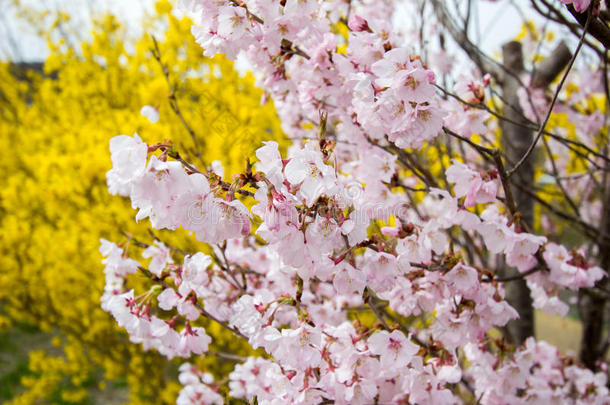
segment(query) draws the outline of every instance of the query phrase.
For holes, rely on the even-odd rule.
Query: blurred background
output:
[[[109,14],[120,17],[125,24],[126,35],[131,38],[140,37],[144,31],[142,23],[146,15],[154,12],[154,0],[127,1],[113,0],[104,1],[96,0],[1,0],[2,11],[0,15],[0,59],[23,62],[38,62],[46,59],[50,51],[45,40],[48,34],[56,40],[63,36],[73,47],[84,40],[91,39],[91,32],[94,27],[94,19],[104,14]],[[61,26],[53,26],[58,23],[58,18]]]

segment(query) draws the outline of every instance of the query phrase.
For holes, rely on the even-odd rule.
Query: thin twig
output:
[[[535,138],[524,155],[512,169],[508,171],[508,177],[512,176],[529,157],[533,151],[536,145],[543,133],[546,126],[550,118],[551,114],[560,92],[576,59],[583,44],[584,38],[586,34],[592,14],[592,11],[590,10],[584,29],[577,47],[555,92],[549,108],[545,118],[541,124]]]
[[[169,103],[172,110],[180,120],[183,126],[187,131],[192,139],[195,149],[195,153],[197,157],[205,167],[205,163],[202,157],[200,146],[195,133],[191,126],[188,124],[183,115],[177,100],[175,87],[172,85],[167,65],[162,62],[160,49],[156,38],[152,36],[154,47],[153,52],[153,56],[161,67],[164,76],[170,90]]]
[[[486,282],[484,283],[493,282],[505,282],[516,281],[522,279],[543,269],[543,267],[539,265],[525,272],[517,274],[518,275],[508,277],[500,278],[493,277],[493,278],[482,279],[481,282]]]

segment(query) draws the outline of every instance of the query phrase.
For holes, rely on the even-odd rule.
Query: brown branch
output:
[[[194,304],[201,314],[209,319],[214,321],[233,333],[238,336],[247,340],[249,339],[238,330],[230,327],[226,322],[220,320],[211,314],[206,310],[203,307],[199,302],[195,300]],[[164,280],[160,279],[154,275],[151,271],[139,265],[138,268],[143,274],[154,282],[161,284],[165,288],[173,288]]]
[[[556,8],[546,0],[540,0],[550,12],[544,12],[540,7],[536,0],[532,0],[531,2],[534,8],[541,16],[564,26],[576,37],[580,37],[580,31],[582,28],[578,23],[570,21],[561,11]],[[585,39],[585,44],[602,58],[604,51],[593,42],[586,38]]]
[[[578,13],[571,4],[567,6],[568,10],[584,29],[583,34],[588,32],[600,42],[606,49],[610,49],[610,28],[597,18],[592,16],[593,10],[593,3],[589,8],[587,13]]]
[[[527,121],[527,123],[517,121],[503,115],[495,111],[483,104],[473,104],[461,98],[457,95],[437,85],[434,86],[448,96],[454,98],[464,105],[474,108],[486,111],[499,120],[508,123],[527,129],[538,131],[540,127],[535,123],[523,116]],[[610,162],[610,158],[604,154],[597,152],[588,146],[578,141],[568,139],[560,135],[544,130],[543,129],[543,134],[548,136],[558,141],[573,152],[586,159],[597,168],[601,170],[601,167],[576,148],[581,148],[592,155],[605,161]]]
[[[177,160],[190,171],[194,173],[198,173],[202,174],[208,178],[210,178],[208,174],[202,172],[194,166],[186,161],[178,152],[174,150],[169,156]],[[255,194],[247,190],[243,189],[234,189],[235,192],[244,196],[254,197]],[[231,184],[227,183],[223,181],[219,180],[218,183],[224,191],[229,191],[231,188]]]
[[[162,72],[170,90],[169,101],[170,107],[172,110],[180,120],[184,128],[186,129],[193,141],[197,158],[201,161],[201,163],[205,166],[202,156],[198,140],[194,131],[185,119],[179,106],[176,96],[176,90],[171,82],[167,65],[162,62],[160,49],[156,39],[153,35],[152,37],[154,48],[152,52],[153,56],[160,66],[161,66]]]
[[[590,11],[588,19],[577,47],[573,55],[572,56],[565,72],[555,91],[554,95],[545,118],[541,124],[537,134],[526,152],[516,165],[508,172],[508,177],[512,176],[529,157],[533,151],[538,141],[543,134],[545,128],[550,118],[551,114],[560,92],[563,86],[579,52],[582,47],[584,38],[588,27],[592,17],[592,11]]]
[[[542,270],[545,267],[543,267],[539,265],[525,272],[512,276],[500,278],[495,278],[497,277],[483,279],[480,281],[484,283],[493,282],[508,282],[520,280],[530,275]]]
[[[482,73],[490,73],[497,80],[501,79],[502,73],[498,63],[494,61],[486,55],[474,44],[469,39],[466,32],[459,28],[455,22],[452,19],[444,5],[444,1],[438,0],[433,0],[432,2],[435,13],[443,26],[449,33],[455,41],[477,66]]]
[[[585,235],[595,241],[599,237],[609,238],[610,235],[602,234],[598,229],[579,218],[569,214],[555,207],[551,204],[537,196],[537,195],[526,187],[517,182],[513,183],[520,191],[535,199],[537,203],[543,206],[556,216],[569,221],[579,226],[585,234]]]
[[[513,219],[517,213],[517,207],[510,187],[509,178],[502,159],[499,149],[494,149],[492,156],[496,165],[504,191],[506,201],[505,203],[510,212]]]
[[[531,85],[535,87],[544,88],[551,84],[552,82],[570,62],[572,54],[564,41],[561,41],[546,59],[544,59],[532,74]]]
[[[471,146],[481,154],[483,158],[487,160],[491,157],[493,158],[493,154],[495,153],[496,149],[488,148],[480,145],[474,142],[469,139],[458,134],[443,125],[443,130],[446,134],[456,138],[463,142],[464,142]]]

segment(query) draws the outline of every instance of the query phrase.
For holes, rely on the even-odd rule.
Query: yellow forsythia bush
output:
[[[126,200],[108,195],[104,176],[111,166],[108,149],[109,139],[116,135],[137,133],[148,143],[162,142],[169,137],[181,154],[199,165],[220,159],[228,174],[244,169],[243,153],[252,155],[262,140],[275,139],[281,142],[281,130],[272,105],[261,105],[262,92],[254,86],[252,75],[240,76],[225,58],[203,58],[200,47],[190,39],[190,21],[173,16],[168,1],[157,3],[156,27],[165,26],[165,33],[157,39],[163,65],[167,66],[167,78],[160,63],[152,57],[153,41],[149,35],[134,42],[130,52],[125,51],[123,26],[110,15],[97,22],[93,40],[82,44],[82,51],[75,52],[59,44],[51,44],[51,55],[45,62],[44,75],[29,73],[29,80],[16,80],[8,64],[0,64],[0,131],[3,147],[0,182],[0,324],[30,324],[52,335],[58,350],[32,351],[29,357],[29,373],[20,380],[24,388],[11,404],[66,403],[91,403],[91,392],[104,390],[116,380],[127,385],[130,403],[172,403],[179,388],[173,374],[180,360],[163,363],[155,352],[145,352],[137,345],[129,344],[127,337],[99,306],[105,278],[98,251],[100,238],[126,240],[121,231],[149,241],[146,224],[134,224],[135,212]],[[172,233],[165,241],[186,250],[200,249],[193,237]],[[197,158],[194,140],[179,116],[170,107],[170,98],[174,95],[187,126],[192,129],[201,153],[201,159]],[[139,113],[143,105],[158,107],[160,120],[154,125]],[[216,346],[237,344],[224,332],[216,331]],[[213,357],[206,365],[211,370],[230,366]]]

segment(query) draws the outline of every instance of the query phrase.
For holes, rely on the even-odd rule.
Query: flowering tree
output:
[[[531,2],[548,20],[557,21],[576,36],[573,48],[562,42],[540,62],[550,37],[530,23],[520,41],[504,45],[502,63],[487,56],[469,38],[470,1],[464,18],[441,1],[235,1],[187,0],[181,5],[194,16],[193,34],[208,57],[222,52],[231,59],[243,54],[278,111],[284,130],[294,142],[283,157],[274,141],[265,142],[256,152],[257,162],[226,181],[216,167],[204,167],[167,142],[146,144],[137,136],[118,135],[109,142],[113,167],[106,175],[110,192],[130,198],[138,221],[147,217],[155,230],[184,228],[208,246],[204,252],[188,251],[156,239],[150,242],[131,238],[119,245],[102,240],[107,287],[101,304],[131,336],[132,340],[169,357],[217,356],[236,363],[232,373],[219,379],[188,362],[181,367],[179,403],[223,403],[223,396],[258,403],[586,403],[609,403],[603,327],[608,291],[610,200],[607,145],[608,130],[607,11],[596,1]],[[532,307],[564,315],[569,311],[561,291],[577,291],[585,328],[580,361],[533,337]],[[211,324],[219,324],[260,351],[258,358],[220,352],[205,329]],[[449,34],[476,68],[456,73],[444,37]],[[400,6],[422,18],[410,30],[398,30],[390,18]],[[143,274],[151,280],[149,289],[135,292],[131,285],[132,274]],[[426,41],[435,36],[441,38],[436,49]],[[136,248],[148,262],[136,260]]]

